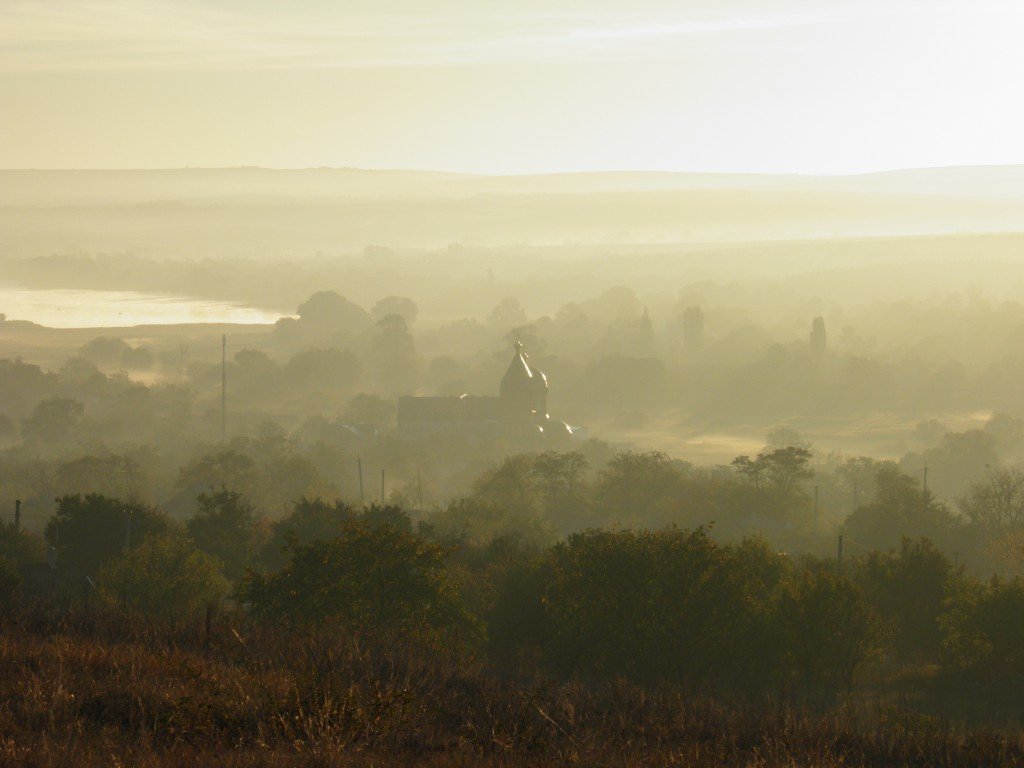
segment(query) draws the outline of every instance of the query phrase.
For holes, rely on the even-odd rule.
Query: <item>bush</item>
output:
[[[253,505],[244,499],[240,493],[223,489],[209,494],[200,494],[197,499],[199,510],[186,524],[187,532],[200,550],[214,557],[222,563],[226,577],[233,581],[239,579],[250,565],[260,545],[264,530],[263,520]]]
[[[897,655],[902,661],[937,662],[940,656],[942,635],[938,619],[944,612],[955,574],[950,561],[926,539],[914,542],[904,539],[897,555],[872,553],[855,568],[854,577],[875,610],[887,626]]]
[[[775,611],[776,636],[781,655],[779,669],[797,688],[807,692],[833,694],[841,687],[851,688],[855,670],[866,657],[873,636],[872,619],[867,605],[858,589],[851,583],[824,572],[805,572],[791,579],[781,588]]]
[[[81,423],[85,413],[84,406],[81,402],[68,398],[51,397],[37,403],[28,417],[23,420],[21,433],[26,442],[54,442],[69,439]]]
[[[131,541],[142,541],[147,535],[167,533],[171,527],[171,522],[162,512],[139,502],[125,501],[100,494],[89,494],[82,496],[77,494],[59,498],[57,512],[46,525],[45,534],[47,541],[58,548],[61,559],[74,563],[90,574],[95,574],[105,562],[120,555],[124,551],[127,516],[131,515]]]
[[[309,499],[304,497],[295,503],[290,514],[272,524],[269,538],[262,550],[259,558],[261,566],[271,570],[278,570],[286,564],[289,544],[306,544],[314,541],[331,539],[339,534],[343,521],[354,519],[357,514],[353,507],[343,502],[337,501],[329,503],[320,499]]]
[[[1019,705],[1024,699],[1024,585],[1020,580],[1008,581],[994,580],[984,585],[965,585],[951,602],[950,609],[941,621],[944,631],[944,658],[948,672],[959,678],[962,685],[975,690],[985,699],[1008,699]]]
[[[17,529],[13,523],[0,522],[0,559],[5,559],[14,566],[21,566],[41,560],[44,555],[44,545],[41,537],[23,530]]]
[[[15,564],[4,556],[0,554],[0,610],[7,612],[16,604],[21,583],[21,579]]]
[[[354,630],[391,633],[439,635],[467,625],[467,620],[446,567],[446,554],[443,549],[421,537],[390,525],[375,526],[363,520],[349,520],[341,523],[341,535],[332,539],[291,545],[289,563],[279,572],[267,575],[249,572],[237,591],[239,598],[250,604],[257,616],[294,627],[341,626]]]
[[[98,581],[100,591],[108,600],[147,615],[171,621],[183,620],[194,616],[209,604],[219,602],[227,593],[227,584],[220,572],[219,562],[197,549],[193,543],[182,535],[150,535],[137,547],[122,557],[107,563],[100,571]]]
[[[593,531],[571,536],[567,542],[555,546],[534,569],[520,574],[522,592],[510,584],[501,589],[496,613],[504,627],[515,625],[515,615],[541,628],[532,634],[537,647],[518,649],[498,646],[495,651],[504,656],[538,655],[549,668],[564,676],[625,677],[649,681],[672,681],[693,688],[748,688],[762,686],[771,663],[765,652],[771,594],[785,567],[781,559],[756,542],[737,547],[722,547],[711,540],[705,531],[683,532],[672,529],[659,532]],[[513,634],[531,643],[525,630]]]
[[[100,336],[91,340],[81,347],[80,356],[92,362],[102,365],[107,365],[120,363],[124,355],[131,352],[131,346],[124,340],[116,337]]]

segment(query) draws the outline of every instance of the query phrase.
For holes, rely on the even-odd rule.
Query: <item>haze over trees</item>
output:
[[[947,768],[1024,766],[1024,168],[1021,164],[1021,5],[1007,0],[834,0],[458,2],[18,1],[0,2],[0,166],[0,206],[0,768],[179,768]]]
[[[449,754],[456,741],[476,756],[557,749],[575,739],[582,759],[635,749],[637,727],[656,734],[644,749],[694,749],[694,737],[656,707],[706,720],[697,730],[745,734],[752,754],[799,742],[808,760],[838,754],[872,765],[912,747],[939,765],[1016,759],[1011,743],[939,735],[929,726],[864,726],[842,714],[859,701],[929,722],[1008,724],[1019,706],[1020,578],[1024,578],[1024,404],[1016,355],[1024,307],[1009,288],[1024,277],[1014,261],[1017,235],[830,240],[824,268],[820,241],[672,246],[572,245],[369,247],[286,259],[277,254],[159,259],[152,253],[0,255],[10,275],[37,289],[77,284],[248,302],[279,311],[276,324],[52,328],[11,317],[0,324],[0,508],[20,515],[0,523],[0,628],[17,638],[0,653],[0,665],[34,647],[45,627],[60,626],[72,648],[37,651],[72,660],[76,701],[103,701],[45,716],[79,732],[90,717],[121,734],[120,693],[92,689],[89,653],[113,654],[110,637],[133,643],[134,668],[162,670],[130,684],[148,698],[144,711],[211,725],[201,732],[228,743],[314,744],[327,755],[341,742],[389,755]],[[547,424],[563,425],[544,436],[450,419],[419,435],[402,428],[401,397],[474,404],[498,394],[516,342],[525,346],[534,387],[544,370]],[[199,706],[192,681],[181,697],[154,693],[153,679],[175,681],[180,670],[160,654],[169,637],[218,692]],[[807,735],[779,737],[770,722],[782,701]],[[9,723],[14,730],[43,716],[26,702]],[[627,724],[587,731],[580,711]],[[157,720],[136,721],[155,745],[169,733]],[[357,728],[337,707],[381,713]],[[926,287],[913,282],[938,258],[945,267]],[[625,700],[640,713],[621,720]],[[980,247],[992,262],[969,261]]]

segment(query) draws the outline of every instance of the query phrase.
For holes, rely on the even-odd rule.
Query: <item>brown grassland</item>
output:
[[[396,650],[376,651],[352,638],[301,636],[247,626],[226,615],[214,621],[210,633],[109,616],[51,617],[24,614],[5,618],[0,631],[0,764],[7,766],[406,766],[909,766],[1024,765],[1024,746],[1019,739],[990,731],[973,731],[864,704],[842,703],[813,709],[790,703],[724,704],[624,683],[555,683],[518,676],[500,677],[463,658]]]

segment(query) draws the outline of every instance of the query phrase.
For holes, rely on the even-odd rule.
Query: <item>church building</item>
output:
[[[574,431],[566,423],[551,419],[547,411],[548,381],[543,372],[530,365],[521,343],[517,340],[511,362],[501,381],[498,396],[477,396],[399,397],[397,417],[399,436],[415,439],[444,435],[462,435],[470,437],[491,437],[538,438],[571,437]]]

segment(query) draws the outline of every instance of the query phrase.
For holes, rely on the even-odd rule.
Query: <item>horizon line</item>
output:
[[[375,167],[332,165],[309,166],[235,165],[213,165],[105,167],[2,167],[0,172],[165,172],[198,171],[339,171],[373,173],[415,173],[484,178],[508,178],[527,177],[643,174],[648,175],[681,176],[739,176],[815,178],[852,177],[920,171],[1012,168],[1024,167],[1024,161],[1018,162],[907,166],[878,168],[872,170],[841,172],[772,171],[646,169],[642,168],[622,168],[505,172],[463,171],[427,168],[379,166]]]

